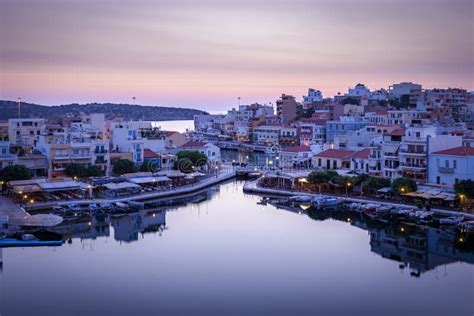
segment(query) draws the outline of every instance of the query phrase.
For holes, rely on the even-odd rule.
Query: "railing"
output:
[[[417,155],[421,154],[425,154],[427,153],[423,150],[412,150],[404,149],[400,149],[400,152],[408,154],[417,154]]]
[[[438,167],[438,169],[439,173],[448,174],[453,174],[455,170],[455,168],[451,167]]]
[[[407,163],[403,163],[403,162],[399,164],[404,167],[422,168],[426,168],[428,166],[425,164],[419,164]]]
[[[108,150],[104,149],[96,149],[95,152],[97,154],[104,154],[108,152]]]

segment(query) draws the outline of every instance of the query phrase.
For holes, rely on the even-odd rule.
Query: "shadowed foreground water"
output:
[[[319,221],[302,214],[257,204],[259,197],[242,194],[242,182],[232,182],[212,189],[208,200],[174,208],[168,211],[144,214],[112,219],[110,229],[108,223],[88,222],[76,225],[74,229],[72,243],[55,248],[3,249],[3,271],[1,275],[1,315],[213,315],[277,314],[296,315],[450,315],[473,315],[473,264],[433,255],[429,258],[419,258],[419,263],[425,270],[418,277],[411,275],[408,268],[400,269],[400,262],[384,258],[376,252],[380,247],[367,231],[347,222],[330,219]],[[472,252],[461,256],[472,258]]]

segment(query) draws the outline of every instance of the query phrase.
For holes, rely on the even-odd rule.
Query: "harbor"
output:
[[[76,219],[68,219],[49,230],[62,236],[62,246],[0,248],[3,260],[2,285],[2,311],[7,314],[24,314],[33,307],[39,314],[66,314],[72,309],[79,313],[119,313],[128,312],[132,302],[153,300],[157,294],[162,298],[150,307],[140,304],[133,307],[135,313],[140,314],[170,310],[179,313],[191,312],[190,306],[199,313],[214,313],[216,300],[223,302],[232,301],[225,292],[227,288],[249,303],[236,308],[241,314],[256,313],[263,306],[251,298],[263,292],[275,299],[274,308],[285,310],[285,306],[300,306],[299,312],[316,313],[335,307],[325,299],[327,293],[345,291],[349,294],[339,297],[338,312],[363,313],[354,300],[362,301],[366,294],[353,290],[371,286],[366,290],[379,292],[377,302],[370,303],[378,309],[389,308],[397,313],[405,308],[399,303],[402,299],[413,308],[421,308],[434,314],[465,314],[470,308],[471,279],[467,278],[473,272],[474,251],[451,230],[401,219],[383,222],[349,208],[352,203],[343,203],[342,207],[318,209],[297,197],[269,194],[244,194],[245,181],[232,179],[188,195],[145,201],[143,208],[123,214],[110,214],[106,212],[85,213]],[[138,291],[110,291],[128,285]],[[28,294],[28,306],[15,303]],[[381,291],[388,282],[393,290],[389,293]],[[65,304],[44,304],[45,300],[60,301]],[[58,282],[42,282],[55,277]],[[190,304],[182,305],[182,299]]]

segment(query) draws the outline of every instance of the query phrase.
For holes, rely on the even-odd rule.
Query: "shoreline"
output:
[[[279,189],[260,188],[257,184],[258,179],[253,181],[248,181],[244,184],[243,189],[244,193],[255,194],[271,194],[283,196],[287,196],[302,195],[314,197],[321,195],[318,193],[312,193],[295,191],[291,191]],[[346,197],[342,197],[337,195],[325,194],[320,194],[325,196],[337,198],[347,202],[364,203],[375,203],[387,206],[398,206],[403,205],[411,209],[417,209],[417,207],[412,205],[406,204],[402,204],[394,202],[385,202],[373,199],[363,198]],[[436,208],[433,208],[430,210],[436,214],[447,216],[457,216],[462,215],[470,220],[474,220],[474,214],[469,214],[469,213],[445,210]]]

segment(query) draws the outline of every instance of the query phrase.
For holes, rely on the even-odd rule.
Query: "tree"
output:
[[[86,172],[87,176],[92,177],[100,177],[104,175],[103,171],[99,166],[95,165],[90,165],[86,170]]]
[[[341,104],[345,105],[347,104],[360,105],[360,100],[357,98],[351,97],[348,97],[344,98],[341,102]]]
[[[324,184],[330,181],[331,179],[330,173],[329,175],[327,171],[313,171],[308,175],[307,179],[310,183],[316,185],[318,188],[320,195],[321,193],[321,188],[322,184]]]
[[[406,177],[401,177],[396,179],[392,182],[391,187],[395,193],[401,193],[416,192],[418,188],[416,183],[413,179]]]
[[[362,183],[362,186],[368,190],[369,192],[373,192],[378,190],[382,188],[391,186],[391,180],[387,178],[369,176],[367,180]]]
[[[132,161],[125,159],[120,159],[115,162],[113,169],[113,173],[119,175],[121,175],[127,173],[133,173],[137,171],[137,169],[135,165]]]
[[[189,150],[185,150],[177,153],[177,160],[175,164],[175,169],[185,173],[191,173],[196,166],[197,168],[202,167],[207,165],[208,160],[207,156],[202,153],[198,151]]]
[[[13,166],[8,166],[0,170],[0,180],[4,181],[5,182],[17,180],[26,180],[31,179],[32,175],[31,174],[31,170],[21,165],[11,165]]]
[[[467,180],[461,180],[457,182],[454,186],[455,192],[461,197],[463,196],[469,199],[474,199],[474,180],[469,179]]]
[[[70,176],[68,177],[73,177],[82,178],[86,176],[87,175],[85,166],[81,164],[73,163],[71,163],[66,166],[65,171],[66,175]]]

